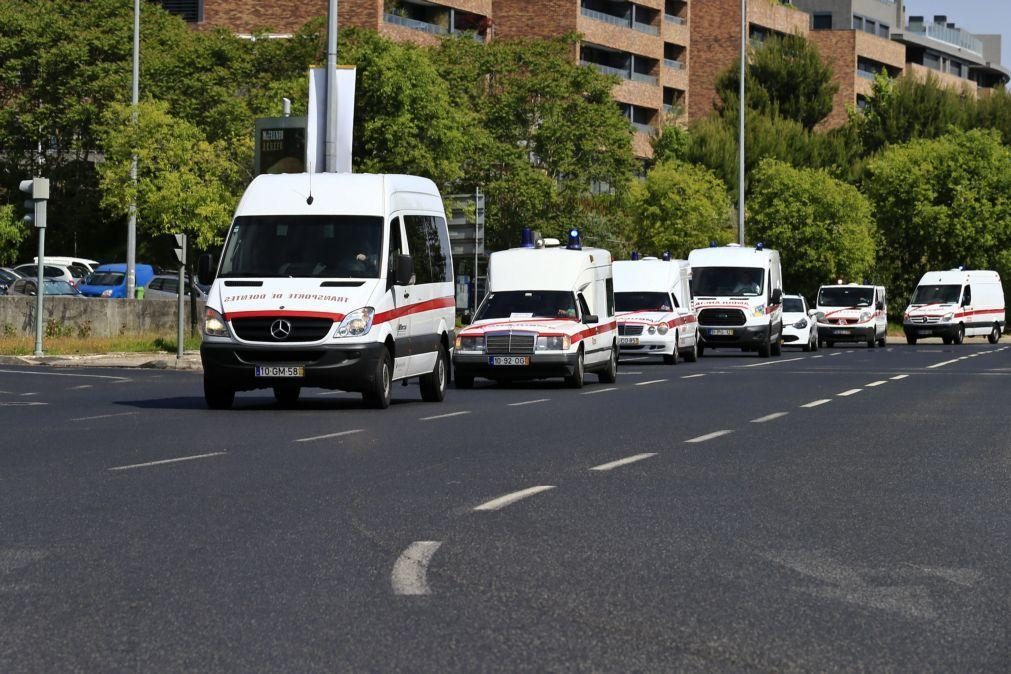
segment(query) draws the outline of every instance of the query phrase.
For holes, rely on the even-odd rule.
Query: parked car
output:
[[[46,279],[59,279],[65,281],[73,286],[77,286],[86,275],[86,271],[83,271],[83,267],[79,267],[76,271],[70,267],[60,264],[51,263],[47,260],[44,264],[43,274]],[[23,263],[13,269],[26,278],[37,278],[37,263]]]
[[[15,271],[12,269],[4,267],[0,267],[0,294],[4,294],[10,286],[17,280],[24,277],[20,273]]]
[[[61,279],[56,279],[44,278],[44,294],[47,296],[53,296],[57,295],[82,297],[80,290]],[[25,278],[21,278],[17,280],[7,289],[6,294],[14,296],[37,296],[38,292],[37,279]]]
[[[126,263],[115,263],[101,265],[78,287],[83,294],[90,297],[117,298],[126,298]],[[145,287],[155,274],[152,265],[138,263],[135,267],[136,281],[136,288]]]
[[[818,347],[818,336],[817,321],[805,298],[801,295],[783,295],[783,336],[784,346],[801,346],[804,352],[816,351]]]
[[[81,278],[93,272],[100,264],[98,261],[89,259],[69,256],[55,256],[45,255],[45,263],[61,265],[73,268],[74,267],[83,268],[87,272]],[[38,259],[36,256],[33,261],[36,265]]]
[[[146,286],[145,295],[145,299],[176,299],[178,295],[178,275],[160,274],[153,277]],[[206,301],[206,292],[193,282],[193,279],[187,277],[186,297],[195,293],[196,299],[202,301]]]

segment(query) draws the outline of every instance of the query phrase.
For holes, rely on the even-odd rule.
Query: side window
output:
[[[400,225],[400,217],[392,218],[389,225],[388,254],[388,259],[387,272],[388,278],[393,279],[395,272],[396,257],[402,253],[403,247]]]
[[[177,294],[178,292],[178,279],[162,279],[162,289],[166,292]]]
[[[613,278],[607,278],[605,283],[607,316],[614,316],[615,311],[614,308],[614,299]]]
[[[585,317],[587,315],[591,315],[592,313],[583,294],[579,293],[577,297],[580,309],[581,317]]]
[[[429,246],[429,217],[417,215],[408,215],[403,217],[409,251],[412,257],[415,271],[415,283],[420,284],[432,283],[435,279],[433,274],[432,259]]]
[[[430,217],[428,219],[430,225],[429,242],[434,279],[437,282],[453,282],[451,250],[444,217]]]
[[[964,290],[963,301],[963,305],[967,306],[971,305],[972,301],[971,292],[971,286],[966,285]]]
[[[164,279],[154,278],[149,284],[148,288],[151,290],[162,290]]]
[[[672,304],[671,306],[676,309],[680,309],[679,303],[675,294],[669,292],[669,296],[671,300]]]

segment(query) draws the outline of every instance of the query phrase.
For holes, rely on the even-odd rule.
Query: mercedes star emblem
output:
[[[273,322],[270,327],[270,333],[275,340],[285,340],[292,334],[292,325],[288,320],[282,319],[278,319]]]

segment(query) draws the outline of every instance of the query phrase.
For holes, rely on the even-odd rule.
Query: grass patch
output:
[[[134,353],[176,353],[176,339],[153,333],[113,337],[97,337],[75,333],[73,334],[56,334],[43,337],[43,349],[46,355],[82,355],[125,352]],[[34,351],[34,336],[14,335],[2,334],[0,338],[0,355],[32,355]],[[184,350],[198,350],[201,342],[200,336],[186,338],[184,342]]]

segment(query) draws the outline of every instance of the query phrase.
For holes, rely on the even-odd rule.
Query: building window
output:
[[[880,23],[878,27],[878,33],[880,37],[886,38],[886,39],[890,37],[890,27],[888,24]]]
[[[812,25],[814,30],[831,30],[833,26],[832,17],[832,13],[815,13],[812,17]]]
[[[160,0],[159,4],[169,13],[179,16],[188,22],[199,22],[203,20],[203,0]]]
[[[877,26],[876,27],[876,22],[870,19],[864,19],[864,31],[871,34],[875,34]]]
[[[863,16],[855,15],[853,17],[853,28],[857,30],[863,30],[864,24]]]

